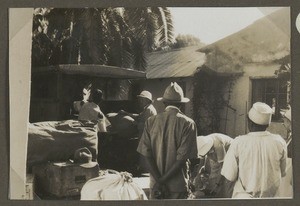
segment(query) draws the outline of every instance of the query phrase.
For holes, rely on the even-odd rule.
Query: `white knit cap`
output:
[[[271,121],[273,111],[271,107],[268,105],[264,103],[260,102],[255,102],[257,103],[254,103],[248,114],[250,120],[259,125],[269,125]]]
[[[213,144],[213,140],[210,135],[206,136],[197,136],[197,138],[196,143],[197,141],[198,156],[205,156],[209,151],[212,148]]]

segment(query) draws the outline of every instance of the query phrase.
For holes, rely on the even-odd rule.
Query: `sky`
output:
[[[176,37],[179,34],[191,34],[197,37],[204,43],[209,44],[221,39],[242,29],[246,27],[267,14],[271,13],[281,8],[282,7],[271,7],[259,8],[255,7],[233,8],[224,8],[201,7],[169,7],[170,10],[173,17],[174,31]]]

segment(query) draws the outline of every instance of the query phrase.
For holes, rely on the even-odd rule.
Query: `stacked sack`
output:
[[[100,176],[92,179],[86,182],[81,191],[81,200],[147,200],[147,197],[144,192],[137,184],[133,182],[131,173],[125,172],[118,172],[111,170],[107,170],[109,171]]]

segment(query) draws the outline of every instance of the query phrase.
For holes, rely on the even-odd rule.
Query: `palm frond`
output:
[[[161,35],[160,42],[165,42],[166,44],[170,43],[174,43],[174,29],[172,17],[171,13],[169,9],[165,7],[161,7],[160,9],[162,17],[160,18],[164,19],[164,25],[161,25],[161,32],[160,30]]]
[[[148,51],[152,51],[154,46],[155,46],[155,39],[157,35],[157,28],[158,30],[157,24],[157,20],[158,18],[156,14],[149,11],[145,22],[146,26],[146,34],[147,42],[146,40],[147,49]]]
[[[134,54],[133,61],[133,67],[138,70],[145,70],[147,63],[144,47],[142,39],[136,39],[133,41],[132,48],[132,53]]]
[[[163,12],[161,10],[163,9],[160,7],[151,7],[151,11],[155,14],[156,14],[157,18],[157,23],[156,36],[155,40],[160,47],[164,42],[164,41],[166,38],[165,20]]]
[[[130,51],[126,50],[122,50],[122,56],[123,58],[122,63],[122,67],[128,68],[132,68],[133,56],[131,52],[131,49]]]
[[[173,26],[171,14],[167,8],[155,7],[140,7],[138,8],[92,8],[68,9],[58,8],[46,10],[41,9],[36,11],[34,22],[33,30],[37,30],[41,25],[40,19],[45,18],[49,23],[47,33],[50,39],[52,47],[59,53],[63,54],[62,49],[66,54],[70,53],[67,58],[62,61],[57,60],[52,62],[65,62],[66,59],[72,59],[72,62],[76,62],[76,56],[80,48],[80,58],[82,64],[107,64],[121,66],[132,67],[141,70],[145,69],[147,61],[146,62],[145,51],[152,51],[158,43],[166,44],[173,36]],[[37,48],[39,41],[34,41],[34,48]],[[38,16],[38,13],[43,13],[43,16]],[[59,59],[56,53],[57,57],[52,59]],[[48,12],[40,12],[42,11],[50,11]]]
[[[126,8],[125,12],[124,13],[126,21],[127,22],[128,22],[129,27],[136,37],[139,38],[144,39],[142,38],[146,37],[146,30],[147,26],[145,22],[148,14],[147,13],[147,8]]]
[[[45,17],[48,21],[49,23],[47,31],[48,36],[51,37],[54,35],[55,35],[53,38],[61,40],[63,38],[64,32],[68,30],[70,28],[71,16],[70,14],[71,12],[67,10],[69,9],[54,8],[56,9],[52,9]]]
[[[174,43],[175,36],[174,35],[174,31],[173,18],[169,9],[167,8],[163,8],[164,12],[165,10],[165,15],[167,24],[167,28],[168,42],[170,43]]]
[[[106,44],[103,31],[101,26],[102,22],[101,15],[101,11],[93,9],[85,9],[85,12],[82,13],[82,18],[83,30],[83,34],[81,42],[81,59],[82,63],[91,64],[91,63],[96,64],[104,64],[107,62],[106,49]]]

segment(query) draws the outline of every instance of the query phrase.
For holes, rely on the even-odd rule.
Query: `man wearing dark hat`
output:
[[[273,134],[267,131],[266,130],[270,123],[273,111],[269,105],[261,102],[254,103],[248,114],[248,125],[250,132],[248,134],[236,137],[232,143],[225,157],[221,174],[230,181],[235,183],[232,198],[259,198],[274,197],[280,185],[281,180],[286,174],[286,169],[287,147],[283,138],[279,135]]]
[[[152,116],[157,114],[157,112],[154,106],[153,105],[152,95],[149,91],[143,90],[138,96],[137,94],[139,109],[142,111],[138,114],[130,113],[122,110],[118,113],[123,113],[131,117],[137,121],[138,133],[139,138],[140,138],[143,132],[145,123],[148,118]]]
[[[189,118],[180,111],[180,109],[184,103],[186,103],[190,100],[184,96],[182,88],[175,82],[166,87],[163,97],[157,99],[158,101],[162,101],[166,106],[165,111],[149,118],[146,122],[144,130],[137,150],[144,158],[150,172],[150,199],[186,199],[188,194],[188,166],[187,162],[188,159],[197,158],[197,148],[196,139],[197,135],[196,126],[193,120]]]

